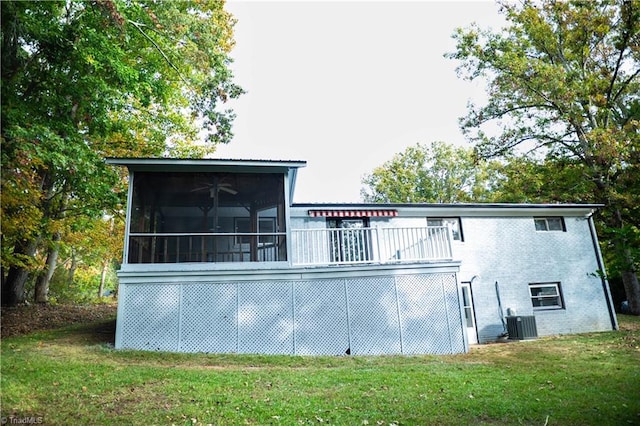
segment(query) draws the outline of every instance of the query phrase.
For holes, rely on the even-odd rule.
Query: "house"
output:
[[[470,344],[495,341],[507,335],[518,339],[557,334],[610,330],[618,328],[607,283],[598,272],[604,269],[591,216],[599,205],[447,204],[292,204],[298,170],[307,164],[301,161],[233,160],[121,159],[107,159],[109,164],[128,167],[130,175],[124,257],[119,276],[119,299],[116,338],[116,348],[189,352],[289,354],[312,355],[446,354],[467,352]]]

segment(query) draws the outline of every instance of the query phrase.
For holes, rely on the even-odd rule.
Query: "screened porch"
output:
[[[161,172],[140,172],[135,173],[133,180],[132,204],[125,263],[239,262],[272,261],[287,261],[285,208],[284,197],[284,178],[282,173]]]

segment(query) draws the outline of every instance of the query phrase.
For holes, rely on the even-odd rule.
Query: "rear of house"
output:
[[[532,317],[539,336],[609,330],[618,328],[608,285],[602,274],[604,268],[591,216],[599,206],[558,204],[548,205],[514,204],[400,204],[393,205],[339,204],[297,204],[292,207],[292,223],[297,228],[347,227],[411,229],[423,226],[429,227],[446,226],[451,230],[451,258],[460,261],[458,276],[469,343],[496,341],[505,336],[507,329],[507,312],[516,317]],[[375,208],[388,214],[366,215],[366,209]],[[363,211],[363,217],[353,217]]]
[[[591,218],[595,205],[445,205],[291,204],[297,173],[304,161],[131,159],[110,159],[109,163],[129,167],[130,180],[124,260],[119,275],[120,280],[116,348],[194,352],[352,355],[452,353],[467,352],[470,343],[494,341],[507,332],[506,311],[531,321],[538,335],[606,330],[616,327],[607,284],[597,273],[603,269]]]

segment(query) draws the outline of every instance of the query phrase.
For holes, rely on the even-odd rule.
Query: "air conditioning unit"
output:
[[[535,316],[507,316],[507,331],[510,340],[528,340],[538,338]]]

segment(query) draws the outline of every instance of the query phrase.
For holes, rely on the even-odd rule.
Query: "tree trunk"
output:
[[[1,295],[2,297],[2,306],[14,307],[25,302],[25,286],[30,274],[30,270],[25,266],[17,266],[15,265],[10,267],[5,281],[3,282]],[[23,257],[31,259],[35,256],[40,239],[33,239],[26,241],[15,247],[14,253]]]
[[[640,285],[638,280],[637,273],[633,271],[622,272],[622,279],[626,294],[629,305],[629,313],[635,315],[640,316]]]
[[[47,254],[47,258],[44,269],[37,278],[35,288],[35,303],[47,303],[48,301],[49,284],[56,267],[59,250],[59,242],[61,238],[60,233],[56,232],[53,237],[53,240]]]
[[[71,264],[68,272],[68,276],[67,280],[69,285],[72,285],[74,280],[75,272],[77,268],[77,263],[78,265],[75,249],[71,248],[71,256],[72,256],[71,260]]]
[[[637,271],[634,270],[633,266],[634,264],[628,249],[625,252],[626,262],[628,266],[622,273],[622,280],[629,306],[629,312],[634,315],[640,316],[640,284],[638,278]]]
[[[108,269],[109,263],[107,262],[103,262],[102,267],[100,283],[98,291],[98,296],[99,298],[103,297],[105,283],[106,281],[106,277]]]
[[[24,288],[30,273],[25,267],[11,267],[7,276],[7,279],[3,288],[2,289],[2,306],[14,307],[24,303],[25,299]]]

